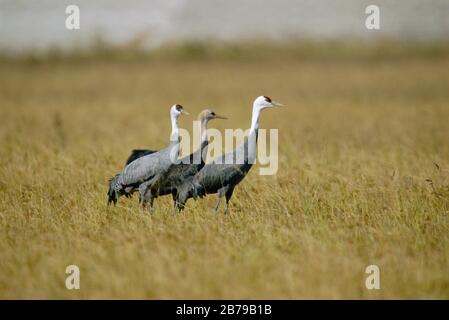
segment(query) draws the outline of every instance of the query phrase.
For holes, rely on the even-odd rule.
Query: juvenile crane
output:
[[[242,181],[251,168],[255,160],[256,154],[256,148],[260,114],[262,110],[283,105],[265,96],[259,96],[253,103],[252,119],[251,126],[249,133],[243,144],[230,153],[215,158],[211,163],[205,165],[194,177],[191,186],[190,192],[179,196],[178,203],[179,208],[184,206],[189,197],[202,198],[207,194],[218,194],[218,198],[215,207],[215,211],[217,211],[222,198],[225,197],[226,201],[225,213],[228,213],[229,203],[236,185]]]
[[[200,122],[200,146],[196,151],[191,154],[186,156],[180,160],[180,163],[170,167],[161,180],[161,184],[155,197],[171,194],[174,202],[174,206],[181,210],[183,207],[177,206],[178,196],[181,193],[188,192],[192,182],[193,177],[204,167],[206,158],[208,145],[207,126],[209,121],[213,119],[228,119],[217,114],[213,111],[208,109],[203,111],[198,115],[198,119]]]
[[[123,195],[130,195],[137,190],[139,191],[142,208],[144,208],[148,200],[152,209],[154,196],[160,184],[161,177],[167,172],[170,167],[176,163],[178,159],[180,143],[179,136],[178,119],[181,114],[188,114],[181,105],[176,104],[171,107],[170,112],[172,129],[170,139],[170,144],[165,148],[159,151],[149,154],[137,159],[126,166],[122,172],[110,179],[108,195],[108,204],[112,203],[116,204],[119,197]]]

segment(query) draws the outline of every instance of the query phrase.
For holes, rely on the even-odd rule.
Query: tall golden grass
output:
[[[242,51],[237,48],[217,49],[211,52],[192,47],[179,51],[165,49],[154,55],[103,55],[99,57],[36,59],[2,59],[0,63],[0,298],[360,298],[449,298],[449,72],[449,51],[382,47],[369,50],[354,46],[347,50],[333,50],[331,45],[316,49],[260,46]],[[210,212],[215,196],[197,202],[189,201],[185,213],[174,215],[168,198],[157,198],[155,214],[142,214],[137,199],[121,199],[117,207],[106,207],[107,178],[120,170],[131,148],[160,148],[167,144],[170,128],[168,109],[173,103],[181,103],[193,114],[208,106],[231,119],[226,122],[211,122],[212,127],[249,128],[252,100],[262,93],[288,105],[286,109],[266,110],[261,117],[261,128],[279,128],[279,171],[275,177],[259,176],[257,165],[235,191],[229,216]],[[381,272],[381,290],[365,289],[365,267],[371,264],[379,265]],[[71,264],[79,265],[81,273],[81,290],[65,289],[65,267]],[[181,119],[180,125],[192,130],[191,117]]]

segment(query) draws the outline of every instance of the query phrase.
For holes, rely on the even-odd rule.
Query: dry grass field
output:
[[[449,298],[449,50],[391,47],[334,49],[330,46],[308,48],[225,48],[208,51],[202,46],[194,45],[184,49],[162,49],[153,55],[99,53],[93,56],[14,59],[3,58],[0,62],[0,298],[62,299],[143,298],[274,298],[346,298],[379,299],[400,298]],[[174,215],[169,198],[157,198],[155,213],[142,214],[137,199],[120,199],[117,207],[106,207],[107,180],[120,170],[130,150],[139,147],[160,148],[166,145],[170,134],[169,106],[180,102],[192,115],[207,107],[229,117],[227,121],[213,121],[209,126],[219,128],[249,128],[252,100],[261,93],[285,104],[287,108],[263,111],[261,128],[279,128],[279,169],[276,176],[259,176],[257,165],[235,191],[229,215],[211,213],[215,195],[199,202],[189,201],[185,213]],[[81,290],[65,289],[65,267],[71,264],[79,265],[81,272]],[[381,290],[365,289],[365,267],[371,264],[379,265],[381,272]],[[180,125],[191,130],[194,116],[181,118]]]

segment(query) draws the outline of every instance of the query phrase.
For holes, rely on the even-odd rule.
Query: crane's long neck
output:
[[[201,121],[200,133],[201,137],[201,145],[206,142],[208,141],[207,128],[209,119],[207,118],[203,118]]]
[[[171,122],[172,130],[171,132],[170,141],[179,141],[179,133],[178,122],[178,118],[176,115],[172,114],[171,117]]]
[[[251,126],[248,137],[248,142],[247,146],[248,150],[247,156],[248,156],[247,162],[251,164],[255,163],[256,155],[256,150],[257,140],[259,125],[259,121],[261,110],[261,109],[255,106],[254,105],[253,109]]]
[[[195,152],[194,157],[194,164],[204,164],[207,156],[208,144],[207,126],[209,121],[209,119],[205,117],[201,119],[200,128],[200,144],[199,149]]]
[[[253,107],[252,118],[251,126],[249,134],[257,134],[257,132],[259,128],[259,121],[261,109],[256,107]]]

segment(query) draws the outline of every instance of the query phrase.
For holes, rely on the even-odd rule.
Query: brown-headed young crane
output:
[[[207,109],[200,112],[198,116],[198,120],[200,123],[200,138],[200,147],[194,152],[182,158],[179,164],[171,166],[161,179],[161,183],[155,196],[163,196],[171,193],[175,207],[177,203],[178,195],[182,195],[185,192],[189,192],[193,177],[200,171],[205,164],[206,155],[207,155],[208,140],[207,129],[209,121],[215,119],[227,119],[226,117],[219,115],[212,110]],[[136,150],[133,150],[127,161],[127,164],[141,157],[155,152],[155,151],[143,149]]]

